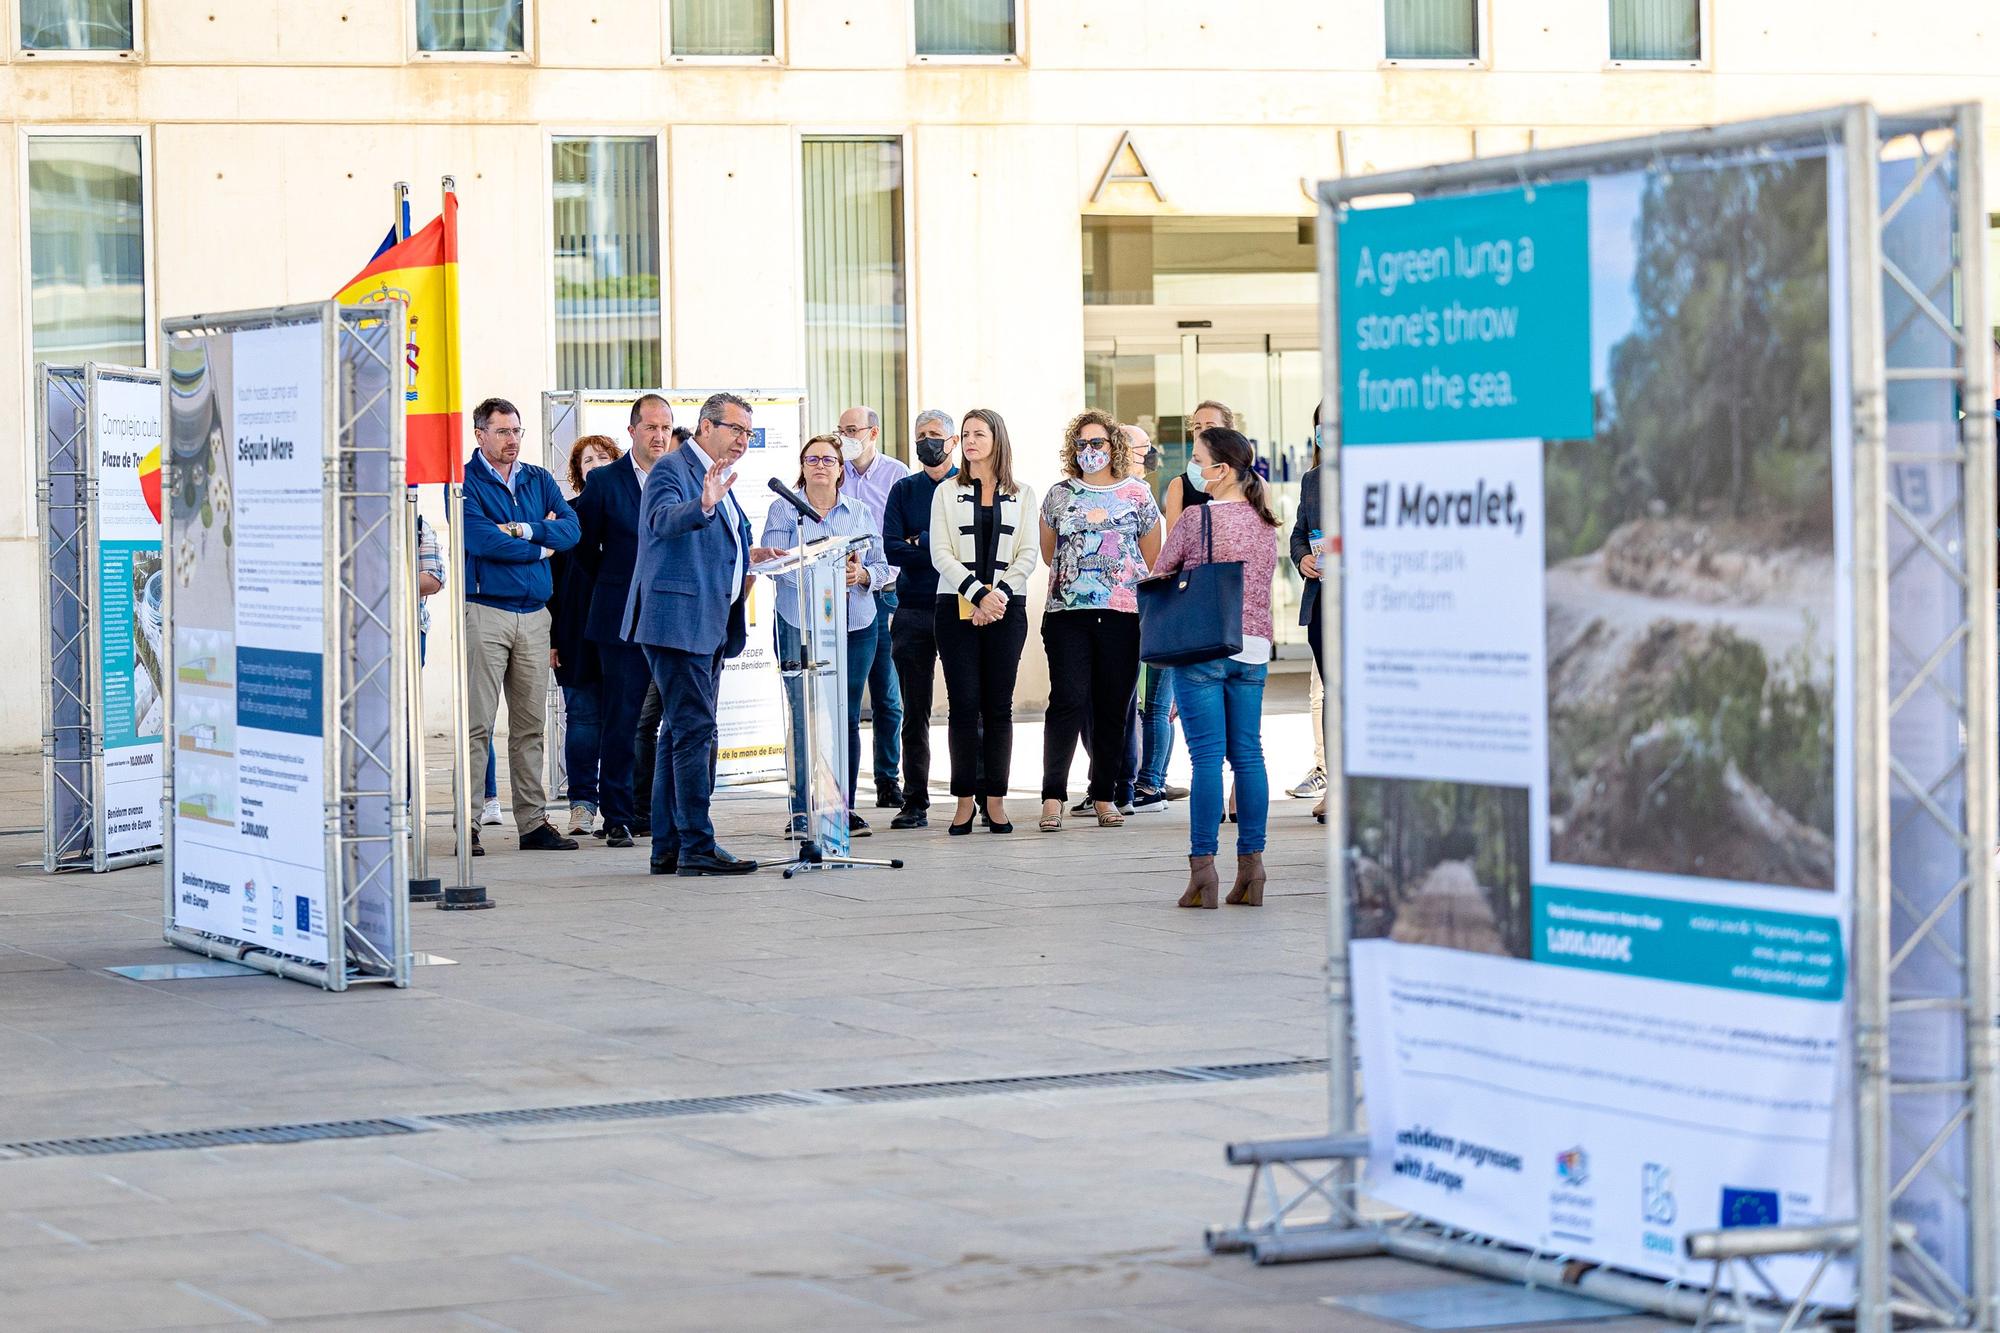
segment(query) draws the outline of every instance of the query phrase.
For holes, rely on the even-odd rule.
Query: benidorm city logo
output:
[[[1556,1160],[1556,1173],[1560,1181],[1571,1187],[1581,1187],[1589,1181],[1589,1163],[1587,1154],[1580,1146],[1558,1153]]]
[[[256,903],[256,882],[252,879],[244,881],[243,892],[246,903]]]

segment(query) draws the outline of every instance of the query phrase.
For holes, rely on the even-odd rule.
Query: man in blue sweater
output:
[[[550,616],[546,608],[553,590],[548,556],[577,545],[580,525],[549,472],[519,460],[523,431],[519,410],[506,399],[488,398],[474,408],[475,449],[464,470],[465,624],[471,773],[482,771],[500,698],[505,695],[510,726],[508,777],[519,841],[523,850],[574,850],[579,843],[560,834],[548,823],[543,779],[545,706],[550,663]],[[474,804],[472,849],[482,856]]]
[[[938,576],[933,564],[929,529],[933,495],[938,485],[955,472],[951,455],[957,438],[954,423],[946,413],[933,408],[918,415],[913,428],[915,454],[921,470],[899,479],[888,492],[882,522],[884,548],[889,560],[898,567],[899,598],[891,628],[891,649],[903,706],[901,723],[902,807],[890,823],[894,829],[927,828],[930,715],[937,656],[934,622]]]

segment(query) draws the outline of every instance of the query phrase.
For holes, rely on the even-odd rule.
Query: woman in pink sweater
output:
[[[1190,809],[1190,879],[1179,906],[1217,908],[1219,883],[1214,864],[1223,812],[1222,761],[1226,754],[1237,783],[1237,874],[1227,900],[1232,904],[1261,905],[1265,880],[1263,861],[1268,815],[1268,782],[1261,745],[1261,706],[1273,635],[1271,592],[1276,563],[1278,521],[1270,508],[1263,480],[1253,471],[1250,441],[1233,429],[1211,428],[1199,434],[1186,472],[1190,484],[1210,497],[1206,504],[1185,509],[1163,545],[1152,571],[1157,577],[1209,560],[1203,524],[1212,525],[1213,561],[1243,564],[1243,650],[1231,658],[1175,668],[1175,690],[1193,768]]]

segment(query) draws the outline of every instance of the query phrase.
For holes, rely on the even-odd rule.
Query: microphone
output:
[[[770,490],[789,504],[804,518],[820,523],[824,523],[824,517],[813,508],[802,496],[774,477],[767,480],[767,485]]]

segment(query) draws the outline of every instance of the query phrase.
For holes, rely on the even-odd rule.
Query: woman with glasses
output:
[[[571,837],[591,835],[598,810],[603,678],[596,652],[587,639],[584,628],[591,594],[591,580],[576,563],[574,549],[555,553],[551,560],[552,597],[549,604],[551,663],[564,700],[564,757]],[[570,450],[566,472],[559,479],[566,499],[573,499],[583,491],[584,478],[594,470],[624,456],[612,437],[588,434],[576,440]]]
[[[1052,486],[1040,509],[1040,551],[1051,571],[1042,632],[1050,668],[1051,694],[1045,726],[1042,832],[1060,830],[1070,767],[1086,715],[1095,744],[1091,745],[1088,792],[1099,827],[1117,827],[1125,822],[1116,805],[1126,720],[1136,689],[1139,665],[1139,630],[1136,589],[1161,545],[1160,515],[1147,484],[1130,476],[1130,447],[1117,422],[1106,412],[1089,408],[1069,422],[1060,454],[1064,478]]]
[[[797,487],[821,519],[809,521],[783,500],[770,504],[760,540],[759,558],[796,549],[802,534],[806,543],[830,536],[868,536],[868,546],[849,553],[846,564],[847,611],[846,674],[847,749],[846,796],[850,834],[867,837],[871,828],[853,809],[860,754],[859,727],[862,697],[873,661],[877,639],[875,588],[887,580],[890,570],[877,528],[864,505],[842,494],[843,462],[838,436],[823,434],[811,437],[801,449]],[[788,697],[792,745],[791,819],[788,834],[798,836],[805,832],[806,775],[801,732],[805,725],[802,672],[806,658],[797,570],[777,575],[777,647]]]
[[[1251,443],[1237,431],[1218,427],[1205,430],[1194,448],[1188,475],[1198,476],[1209,503],[1184,514],[1161,548],[1155,574],[1166,575],[1211,561],[1242,564],[1241,651],[1228,658],[1175,668],[1179,707],[1194,771],[1190,811],[1189,881],[1178,905],[1187,908],[1216,908],[1220,883],[1214,865],[1224,804],[1221,769],[1225,754],[1235,776],[1238,801],[1237,869],[1229,903],[1261,906],[1265,881],[1263,860],[1268,814],[1268,781],[1261,745],[1261,707],[1273,635],[1271,593],[1276,566],[1278,521],[1270,507],[1264,483],[1254,470]]]
[[[976,801],[983,801],[992,833],[1012,833],[1004,804],[1011,768],[1013,691],[1027,631],[1026,588],[1037,558],[1034,488],[1015,480],[1011,468],[1011,446],[1003,418],[991,409],[973,409],[962,419],[960,433],[961,469],[937,487],[932,502],[930,540],[933,563],[939,575],[934,628],[947,683],[951,789],[958,806],[949,833],[959,837],[971,833]]]

